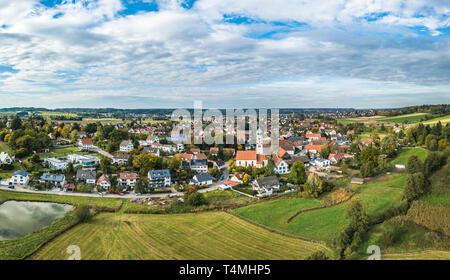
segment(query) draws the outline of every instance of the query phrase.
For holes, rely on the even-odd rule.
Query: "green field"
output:
[[[287,200],[285,199],[252,205],[234,210],[237,214],[261,224],[285,232],[297,235],[306,238],[331,243],[346,223],[344,215],[347,202],[338,205],[323,209],[315,210],[303,213],[294,218],[290,223],[286,223],[287,218],[297,211],[303,209],[315,207],[318,205],[316,201],[300,200]],[[394,174],[390,181],[384,181],[369,183],[355,187],[357,193],[352,199],[359,198],[367,204],[370,217],[374,217],[382,213],[384,209],[395,203],[400,201],[402,194],[402,187],[405,175],[403,174]],[[267,213],[272,213],[271,218],[266,218]]]
[[[389,162],[389,167],[393,167],[397,164],[399,164],[406,165],[408,158],[412,155],[416,155],[420,160],[424,161],[427,156],[429,152],[428,150],[421,148],[413,148],[409,149],[403,149],[398,152],[398,156],[396,158]]]
[[[0,142],[0,153],[3,152],[5,152],[11,155],[12,153],[12,151],[9,146],[5,143],[1,141]]]
[[[435,173],[431,178],[431,189],[429,193],[424,196],[419,200],[434,204],[440,204],[450,206],[450,189],[449,185],[450,177],[450,162],[440,170]]]
[[[321,206],[321,203],[317,201],[298,198],[288,198],[284,199],[280,199],[267,202],[260,203],[241,208],[236,209],[235,212],[239,215],[249,219],[257,223],[273,228],[280,228],[280,225],[285,224],[287,219],[298,211],[306,209],[313,208]]]
[[[382,259],[385,260],[450,260],[450,251],[430,250],[428,250],[424,252],[406,253],[394,254],[390,254],[382,255]]]
[[[431,116],[431,114],[423,113],[418,113],[414,114],[403,115],[399,116],[391,117],[380,118],[376,120],[377,122],[392,123],[403,123],[406,119],[408,122],[409,123],[413,123],[421,121],[423,119],[425,119],[425,116]]]
[[[106,260],[115,259],[164,259],[218,260],[227,259],[258,259],[262,260],[273,259],[303,259],[317,250],[323,250],[332,256],[332,251],[323,245],[286,236],[266,230],[224,212],[205,212],[193,214],[150,215],[124,214],[118,213],[112,214],[103,213],[96,216],[91,222],[79,225],[59,236],[33,255],[32,259],[67,259],[66,248],[71,245],[78,245],[81,249],[81,258],[85,260],[100,259]]]

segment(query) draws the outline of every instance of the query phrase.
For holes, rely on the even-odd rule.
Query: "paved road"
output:
[[[113,155],[109,153],[98,147],[94,146],[95,147],[94,150],[95,151],[100,154],[111,159],[111,160],[113,159]]]

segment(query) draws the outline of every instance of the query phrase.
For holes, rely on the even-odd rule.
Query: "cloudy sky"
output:
[[[202,100],[204,107],[226,108],[260,107],[336,107],[371,108],[394,107],[419,104],[450,103],[450,0],[162,0],[14,0],[0,0],[0,107],[32,106],[53,108],[76,107],[154,108],[159,107],[192,107],[194,100]]]

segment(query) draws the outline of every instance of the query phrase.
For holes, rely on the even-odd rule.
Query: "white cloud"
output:
[[[16,106],[37,103],[52,107],[56,104],[63,107],[66,102],[97,106],[104,104],[133,107],[178,106],[190,96],[207,100],[212,107],[227,104],[251,104],[256,101],[272,105],[274,95],[279,95],[278,106],[303,103],[312,105],[319,100],[326,106],[340,101],[350,105],[359,98],[367,103],[367,96],[379,100],[368,104],[390,104],[383,101],[386,95],[397,96],[401,102],[406,102],[402,96],[409,94],[416,103],[433,102],[439,98],[446,103],[450,98],[441,92],[448,90],[450,54],[448,34],[438,30],[449,26],[449,5],[444,1],[364,0],[310,1],[287,0],[281,1],[257,0],[235,1],[213,0],[198,0],[190,11],[182,8],[179,0],[158,0],[159,11],[122,16],[117,13],[125,7],[119,0],[106,0],[69,2],[50,8],[39,5],[37,1],[0,1],[0,65],[13,66],[16,71],[0,75],[0,93],[17,97],[3,99],[3,106]],[[235,24],[222,21],[224,13],[256,19],[255,23]],[[275,22],[299,22],[308,24],[284,26]],[[424,26],[424,31],[410,29]],[[29,96],[39,99],[31,102]]]

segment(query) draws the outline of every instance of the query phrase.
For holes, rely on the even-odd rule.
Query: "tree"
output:
[[[419,158],[415,155],[411,155],[408,159],[406,166],[406,172],[410,174],[419,172],[423,172],[423,164]]]
[[[329,260],[328,256],[322,251],[316,251],[306,258],[306,260]]]
[[[197,191],[194,191],[188,195],[187,202],[190,205],[196,207],[206,204],[207,202],[203,194]]]
[[[33,163],[37,164],[41,162],[40,156],[37,154],[33,154],[33,156],[31,156],[30,161]]]
[[[243,177],[243,184],[248,184],[250,179],[250,176],[247,174],[246,173]]]
[[[306,182],[307,178],[306,174],[306,170],[303,162],[297,161],[299,162],[296,162],[292,165],[290,174],[289,175],[289,181],[294,184],[299,185],[299,184],[303,184]]]
[[[311,173],[308,177],[306,182],[304,186],[304,190],[302,193],[303,196],[310,197],[318,197],[318,196],[322,191],[322,182],[316,173]]]
[[[148,185],[145,179],[139,178],[136,182],[134,189],[136,193],[140,193],[142,194],[147,193],[149,189],[148,190]]]
[[[429,134],[425,139],[425,144],[428,150],[434,151],[438,150],[438,146],[437,137],[435,135]]]
[[[397,137],[393,134],[389,134],[384,138],[382,139],[381,144],[381,151],[389,157],[391,157],[395,156],[398,146],[398,142]]]
[[[429,177],[432,173],[440,168],[445,162],[444,159],[446,159],[442,157],[436,152],[431,152],[427,157],[424,162],[424,175],[427,177]]]
[[[86,205],[79,205],[75,210],[75,215],[78,222],[83,223],[87,222],[92,219],[93,215],[91,207],[90,207]]]
[[[168,162],[169,168],[172,172],[180,168],[182,162],[181,158],[179,154],[175,154]]]
[[[329,155],[331,152],[331,150],[328,144],[324,144],[326,145],[323,145],[320,151],[320,156],[325,159],[327,159]]]
[[[274,162],[272,158],[270,158],[269,157],[268,162],[265,168],[264,176],[266,177],[270,176],[274,176],[275,174],[275,170],[274,172],[275,166]]]
[[[417,199],[426,192],[427,186],[427,181],[423,173],[421,172],[416,172],[418,173],[408,174],[405,181],[405,186],[403,196],[408,202],[410,202],[416,199]]]

